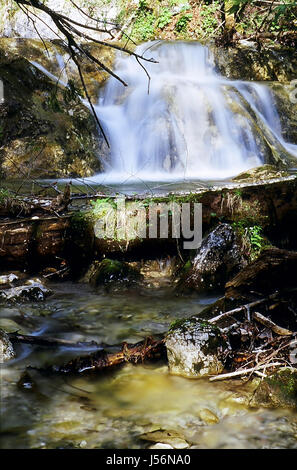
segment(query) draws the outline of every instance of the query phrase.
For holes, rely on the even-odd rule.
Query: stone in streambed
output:
[[[175,449],[184,449],[189,447],[189,445],[184,438],[184,436],[177,432],[173,430],[164,430],[160,429],[155,431],[143,434],[139,436],[140,439],[146,441],[153,442],[157,443],[158,446],[163,445],[168,445]],[[156,447],[149,447],[152,448],[158,448]],[[162,447],[157,447],[160,448]]]
[[[141,276],[138,270],[127,263],[116,260],[108,259],[107,258],[99,262],[95,262],[91,268],[89,274],[89,281],[91,285],[95,286],[104,285],[108,285],[116,283],[124,284],[125,285],[137,282],[141,277]]]
[[[206,408],[200,409],[198,414],[200,419],[205,422],[205,423],[210,425],[212,424],[216,424],[220,421],[216,414],[214,413],[210,410]]]
[[[174,374],[192,378],[197,378],[221,373],[224,368],[224,354],[228,351],[229,347],[226,341],[218,328],[212,325],[207,322],[203,322],[195,317],[178,323],[170,330],[166,338],[166,346],[170,372]]]
[[[20,286],[14,287],[0,291],[0,299],[11,301],[33,300],[34,301],[42,301],[52,293],[50,290],[45,287],[39,279],[31,279],[27,280],[25,284]]]
[[[8,335],[2,330],[0,328],[0,364],[4,362],[5,361],[12,359],[15,355],[14,350],[12,344],[9,339]]]

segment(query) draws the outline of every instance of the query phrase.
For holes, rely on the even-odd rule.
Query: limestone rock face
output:
[[[15,354],[11,343],[8,336],[4,331],[0,329],[0,364],[8,360],[13,358]]]
[[[7,52],[0,44],[0,78],[4,85],[4,101],[0,106],[0,173],[2,178],[18,178],[22,175],[38,178],[77,177],[90,176],[102,169],[99,155],[104,153],[100,145],[100,140],[93,116],[76,94],[66,100],[63,87],[56,86],[56,82],[51,79],[20,55]]]
[[[295,79],[297,63],[295,49],[287,47],[274,47],[261,49],[261,51],[257,50],[256,44],[249,43],[245,46],[242,42],[235,47],[230,47],[226,48],[218,47],[213,48],[214,62],[220,73],[231,79],[236,79],[258,81],[271,81],[288,82]]]
[[[235,234],[230,224],[220,224],[207,236],[203,240],[201,246],[198,250],[191,267],[180,281],[177,288],[182,291],[190,289],[200,292],[215,290],[224,285],[226,281],[240,269],[245,264],[235,239]]]
[[[219,329],[206,322],[202,322],[193,316],[192,318],[183,322],[178,326],[173,328],[168,334],[166,338],[166,346],[170,372],[174,374],[192,378],[196,378],[218,374],[224,369],[224,354],[228,349],[228,345],[222,336]]]

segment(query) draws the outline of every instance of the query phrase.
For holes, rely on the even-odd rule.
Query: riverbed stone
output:
[[[252,407],[279,408],[292,408],[297,409],[297,369],[287,367],[283,367],[276,372],[263,379],[255,391],[249,404]]]
[[[23,285],[6,289],[0,291],[0,299],[11,301],[21,301],[25,300],[36,301],[42,301],[51,294],[51,291],[47,288],[45,286],[39,279],[30,279],[25,282],[25,284]]]
[[[182,320],[173,325],[166,338],[166,345],[169,367],[169,371],[173,374],[193,378],[198,378],[218,374],[222,372],[224,368],[224,356],[229,347],[225,339],[218,328],[205,321],[202,321],[195,316],[187,320]]]
[[[189,443],[185,440],[182,434],[174,430],[164,430],[160,429],[155,431],[146,433],[139,436],[140,439],[145,441],[154,442],[160,445],[168,445],[175,449],[185,449],[189,447]]]
[[[141,277],[139,270],[125,262],[120,261],[106,258],[100,262],[96,262],[92,265],[88,275],[90,284],[94,286],[105,285],[109,285],[117,283],[120,283],[124,285],[129,285],[138,281]]]
[[[0,328],[0,364],[8,360],[12,359],[15,355],[14,350],[12,344],[9,339],[8,335],[2,330]]]

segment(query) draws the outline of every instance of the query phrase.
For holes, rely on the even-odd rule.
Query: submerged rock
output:
[[[262,407],[275,408],[279,407],[284,408],[297,408],[297,369],[289,368],[286,367],[279,370],[275,373],[263,379],[263,380],[255,391],[250,403],[250,407]]]
[[[215,290],[221,287],[234,275],[243,267],[245,263],[239,248],[236,242],[236,237],[233,228],[228,224],[220,224],[207,236],[203,240],[201,246],[198,250],[191,267],[185,273],[177,284],[178,291],[194,290],[200,292]]]
[[[183,435],[173,430],[157,430],[152,432],[151,432],[140,435],[139,438],[146,441],[158,443],[153,446],[149,447],[155,449],[165,448],[184,449],[189,447],[189,443],[185,440]],[[165,445],[168,447],[160,447]]]
[[[224,358],[225,354],[228,350],[228,344],[218,328],[206,322],[204,322],[193,316],[191,319],[179,322],[171,328],[166,338],[166,346],[170,372],[174,374],[192,378],[197,378],[211,375],[215,375],[223,371],[224,367]]]
[[[23,285],[15,287],[0,291],[0,299],[11,301],[29,300],[38,301],[42,301],[51,294],[51,291],[45,287],[39,279],[30,279]]]
[[[0,364],[7,360],[12,359],[15,355],[14,350],[12,344],[9,339],[8,335],[2,330],[0,328]]]

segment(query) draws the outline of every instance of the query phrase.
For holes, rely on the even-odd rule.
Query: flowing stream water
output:
[[[248,410],[247,403],[249,387],[236,382],[228,383],[211,383],[207,380],[192,380],[170,375],[166,363],[159,363],[135,366],[127,365],[108,374],[89,377],[59,377],[43,375],[33,370],[29,371],[36,387],[23,386],[20,390],[17,384],[27,365],[41,367],[50,364],[58,364],[78,355],[87,354],[90,350],[36,347],[21,344],[17,349],[17,358],[2,365],[0,371],[1,425],[0,448],[145,448],[154,443],[140,439],[142,434],[159,430],[175,432],[178,437],[173,444],[181,447],[188,445],[194,448],[297,448],[297,416],[288,410]],[[215,298],[196,297],[175,297],[170,288],[147,288],[143,290],[105,293],[85,285],[66,282],[62,284],[51,284],[54,295],[44,302],[0,306],[0,326],[8,330],[38,335],[52,336],[75,341],[95,341],[116,345],[124,339],[135,343],[147,335],[165,333],[173,320],[197,314]]]

